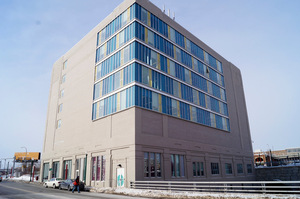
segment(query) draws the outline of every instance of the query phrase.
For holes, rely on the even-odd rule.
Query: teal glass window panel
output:
[[[154,46],[154,33],[150,30],[148,30],[148,43],[149,45]]]
[[[144,24],[148,24],[148,12],[143,8],[141,8],[141,20]]]
[[[157,111],[159,111],[159,103],[158,94],[154,92],[152,92],[152,110]]]

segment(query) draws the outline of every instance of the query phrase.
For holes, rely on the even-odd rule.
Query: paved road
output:
[[[16,182],[6,181],[2,181],[0,184],[0,199],[56,199],[83,199],[81,198],[88,199],[94,199],[98,198],[107,199],[148,199],[146,198],[136,197],[132,197],[120,195],[106,194],[86,192],[83,192],[79,193],[75,192],[73,193],[66,190],[61,190],[49,188],[45,188],[41,185]]]

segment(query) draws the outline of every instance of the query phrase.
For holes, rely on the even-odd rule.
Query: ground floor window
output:
[[[43,181],[48,180],[49,170],[49,163],[44,163],[43,166],[43,175],[42,179]]]
[[[80,159],[76,159],[75,169],[76,173],[75,177],[79,176],[80,181],[84,181],[83,177],[84,179],[85,169],[85,158],[78,158]]]
[[[60,165],[58,160],[57,162],[53,162],[53,167],[52,165],[53,170],[52,177],[58,178],[59,176],[59,171]]]
[[[105,165],[106,161],[105,156],[95,156],[97,157],[92,157],[92,181],[101,181],[99,180],[104,181],[105,179]]]
[[[243,164],[237,164],[237,172],[238,174],[242,174],[243,172]]]
[[[161,177],[161,155],[160,153],[144,152],[144,177]]]
[[[204,176],[204,166],[203,162],[193,162],[193,176],[196,177]]]
[[[250,173],[248,174],[252,173],[252,165],[251,164],[247,164],[247,173]]]
[[[228,163],[225,163],[225,173],[228,174],[232,174],[232,164]]]
[[[171,157],[171,173],[172,177],[184,177],[185,175],[185,163],[184,159],[185,159],[183,155],[172,154]]]
[[[65,160],[64,163],[63,178],[64,179],[71,179],[72,164],[72,160]]]
[[[219,163],[211,163],[211,174],[214,175],[218,175],[219,173]]]

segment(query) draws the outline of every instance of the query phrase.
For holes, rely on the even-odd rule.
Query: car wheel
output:
[[[53,189],[57,188],[56,187],[54,183],[53,185]]]
[[[60,184],[59,186],[59,190],[62,190],[62,188]]]
[[[69,185],[68,187],[68,191],[71,191],[71,189]]]
[[[47,188],[48,188],[47,184],[45,182],[44,187]]]

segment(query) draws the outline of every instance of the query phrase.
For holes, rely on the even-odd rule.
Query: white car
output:
[[[59,187],[59,185],[63,180],[60,178],[51,178],[51,179],[45,182],[44,183],[44,187],[46,188],[50,187],[54,188],[54,189]]]

